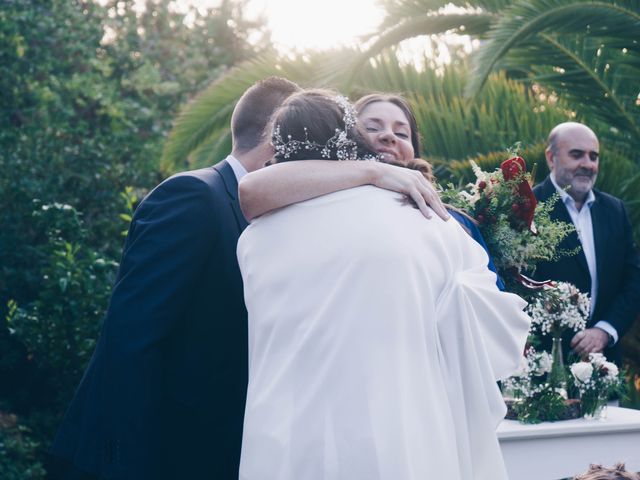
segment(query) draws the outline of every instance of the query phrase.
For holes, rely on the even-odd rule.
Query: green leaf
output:
[[[637,33],[640,28],[640,14],[637,0],[607,0],[595,1],[561,0],[532,0],[515,2],[500,15],[497,22],[491,29],[487,41],[474,58],[475,74],[468,86],[467,93],[469,97],[478,92],[499,60],[505,56],[509,50],[538,34],[549,32],[568,34],[585,33],[627,39],[630,45],[637,40]],[[634,48],[638,48],[636,42]]]

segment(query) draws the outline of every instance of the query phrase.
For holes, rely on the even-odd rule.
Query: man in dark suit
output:
[[[299,87],[285,79],[273,77],[259,82],[247,90],[235,107],[231,123],[233,150],[230,156],[213,167],[178,174],[161,183],[141,202],[133,217],[105,321],[95,353],[63,421],[52,448],[52,478],[69,479],[91,478],[133,480],[237,479],[240,453],[247,378],[247,327],[242,285],[236,254],[237,239],[247,224],[237,203],[238,181],[244,173],[260,168],[274,154],[264,130],[273,111]]]
[[[640,261],[638,251],[633,240],[631,227],[623,201],[593,188],[599,169],[599,142],[594,132],[583,124],[568,122],[556,126],[549,135],[546,158],[551,174],[533,190],[539,200],[546,200],[558,191],[561,197],[551,214],[553,219],[573,223],[576,229],[559,247],[570,250],[581,247],[576,255],[562,258],[558,261],[541,263],[536,270],[536,278],[570,282],[591,296],[591,314],[585,331],[574,334],[568,331],[562,346],[570,346],[573,351],[582,356],[596,352],[601,352],[614,361],[620,362],[619,339],[630,329],[640,310]]]

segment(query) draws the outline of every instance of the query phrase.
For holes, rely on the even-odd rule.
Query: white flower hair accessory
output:
[[[275,150],[277,156],[287,159],[299,151],[304,150],[319,150],[322,158],[331,159],[333,149],[338,160],[365,160],[376,161],[380,160],[380,156],[368,154],[362,157],[358,157],[358,146],[355,140],[349,138],[349,132],[355,128],[357,120],[357,113],[354,107],[345,96],[339,95],[332,98],[344,112],[343,116],[344,130],[336,129],[334,135],[323,145],[309,139],[307,128],[304,127],[305,140],[295,140],[289,133],[286,140],[282,137],[280,125],[276,125],[272,137],[272,144]]]

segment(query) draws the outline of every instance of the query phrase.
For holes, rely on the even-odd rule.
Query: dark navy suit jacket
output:
[[[247,326],[241,278],[236,257],[236,241],[247,224],[238,206],[236,177],[226,160],[214,167],[178,174],[161,183],[141,202],[133,217],[114,289],[97,348],[59,430],[51,454],[66,460],[80,470],[92,473],[101,478],[135,480],[179,479],[237,479],[247,381]]]
[[[587,326],[589,327],[601,320],[609,322],[617,331],[620,338],[630,329],[640,310],[640,259],[637,248],[634,244],[631,226],[623,203],[620,199],[594,189],[595,201],[591,208],[598,281],[596,307]],[[539,280],[549,279],[573,283],[582,292],[591,293],[591,280],[585,255],[580,248],[580,252],[573,256],[564,257],[555,262],[543,262],[538,265],[534,277]],[[548,177],[534,188],[534,193],[539,200],[546,201],[556,192],[555,187]],[[552,219],[572,223],[571,217],[563,202],[559,200],[551,214]],[[580,246],[577,233],[573,232],[560,245],[560,249],[573,250]],[[605,349],[604,355],[614,360],[620,361],[619,343],[612,348]],[[567,349],[574,332],[567,332],[563,339],[563,348]]]

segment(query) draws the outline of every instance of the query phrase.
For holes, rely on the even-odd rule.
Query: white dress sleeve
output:
[[[486,268],[487,259],[485,250],[470,245],[466,246],[463,237],[460,270],[452,276],[450,285],[444,289],[438,300],[436,314],[443,373],[448,380],[446,386],[458,438],[465,438],[464,442],[457,443],[461,465],[471,465],[466,478],[506,478],[504,472],[496,477],[496,466],[499,462],[501,452],[494,432],[499,422],[504,418],[506,407],[495,381],[508,377],[517,370],[527,337],[531,319],[522,311],[527,303],[515,294],[498,291],[495,282],[495,274]]]

